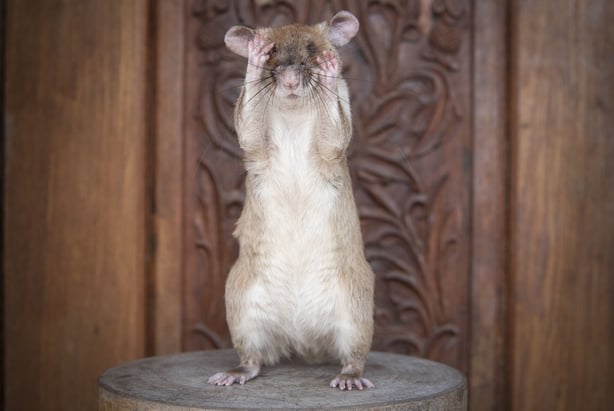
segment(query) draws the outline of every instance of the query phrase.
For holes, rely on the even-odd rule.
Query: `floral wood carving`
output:
[[[462,368],[467,335],[467,213],[468,170],[464,155],[468,142],[466,105],[469,78],[466,28],[469,12],[467,0],[361,1],[196,1],[193,5],[193,22],[199,31],[195,43],[201,65],[196,106],[197,136],[198,155],[194,187],[196,203],[192,229],[187,234],[201,265],[198,272],[185,274],[199,279],[187,283],[202,285],[194,294],[201,299],[199,310],[190,324],[191,338],[198,339],[202,347],[228,346],[229,341],[224,322],[223,283],[239,249],[231,235],[242,206],[244,170],[241,161],[242,154],[233,131],[232,112],[244,74],[245,62],[225,49],[222,39],[226,29],[235,24],[254,26],[282,25],[292,22],[312,23],[329,19],[337,10],[348,9],[362,22],[358,37],[342,51],[344,73],[351,90],[354,134],[349,153],[351,171],[364,234],[367,257],[377,276],[374,349],[403,352],[437,359]]]

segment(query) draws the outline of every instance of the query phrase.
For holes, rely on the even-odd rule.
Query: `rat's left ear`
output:
[[[244,57],[248,57],[248,41],[254,37],[254,30],[244,26],[233,26],[226,32],[224,40],[226,45],[230,50],[239,55]]]
[[[343,46],[347,43],[357,34],[359,27],[359,21],[353,14],[347,11],[340,11],[330,21],[328,29],[328,37],[332,44],[337,47]]]

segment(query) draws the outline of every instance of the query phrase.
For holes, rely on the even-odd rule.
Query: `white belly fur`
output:
[[[330,216],[336,201],[337,192],[318,172],[311,153],[312,139],[311,123],[300,129],[288,130],[281,121],[272,127],[271,142],[274,148],[269,166],[256,193],[260,203],[265,209],[263,270],[247,291],[246,300],[247,306],[255,308],[245,321],[252,323],[246,328],[254,328],[250,338],[260,335],[253,342],[256,346],[286,341],[287,347],[282,347],[281,356],[293,351],[303,356],[312,357],[321,355],[311,351],[314,346],[323,346],[314,343],[314,339],[326,339],[337,333],[344,296],[337,279],[335,256],[336,245],[330,222]],[[273,338],[278,340],[272,342],[267,340]]]

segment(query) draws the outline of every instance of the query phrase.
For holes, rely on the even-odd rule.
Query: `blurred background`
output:
[[[96,378],[108,367],[146,356],[230,346],[223,299],[224,279],[238,252],[231,233],[242,206],[244,173],[232,123],[233,104],[239,93],[246,62],[225,49],[222,36],[231,25],[264,26],[325,21],[342,8],[352,11],[362,23],[358,36],[342,50],[345,77],[351,89],[354,136],[348,155],[369,261],[377,275],[374,349],[432,358],[458,368],[468,377],[470,410],[607,410],[614,404],[614,107],[614,3],[607,0],[506,0],[306,1],[108,0],[1,1],[2,86],[0,96],[4,111],[1,148],[2,174],[2,403],[7,410],[96,410]]]

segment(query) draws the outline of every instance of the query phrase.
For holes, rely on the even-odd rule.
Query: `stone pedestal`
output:
[[[467,410],[467,395],[465,378],[457,370],[435,362],[396,354],[371,352],[366,365],[365,374],[377,387],[372,389],[346,391],[330,388],[328,384],[340,369],[340,365],[309,365],[288,362],[272,367],[263,367],[260,376],[242,386],[238,385],[227,387],[211,386],[206,382],[213,373],[235,367],[238,363],[238,358],[233,350],[216,350],[195,352],[148,358],[124,364],[107,370],[99,379],[99,409],[107,411],[146,411],[250,410]]]

